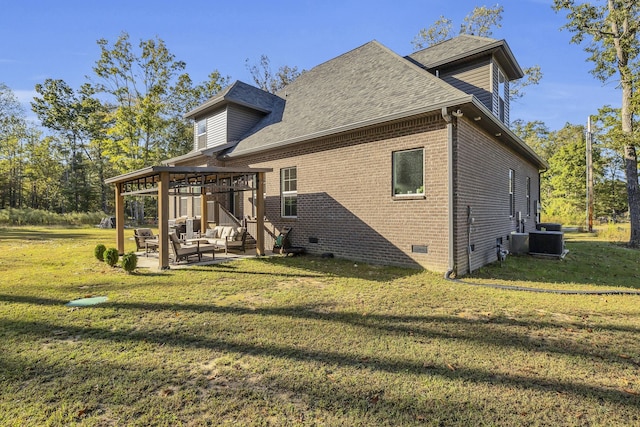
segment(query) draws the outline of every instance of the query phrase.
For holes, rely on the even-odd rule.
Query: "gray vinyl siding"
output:
[[[245,107],[234,105],[229,105],[227,108],[227,142],[238,140],[243,136],[264,116],[259,112]]]
[[[488,59],[471,64],[461,68],[441,72],[440,77],[445,81],[458,89],[470,94],[475,95],[487,108],[492,109],[492,91],[491,68],[489,60]]]
[[[225,108],[216,112],[207,119],[207,147],[209,148],[224,144],[227,142],[227,131],[226,127],[227,121],[227,109]]]

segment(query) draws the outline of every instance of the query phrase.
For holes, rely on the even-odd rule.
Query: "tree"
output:
[[[466,34],[487,37],[491,37],[493,27],[497,28],[501,28],[502,13],[504,9],[501,5],[497,4],[492,9],[485,6],[474,8],[472,12],[465,17],[460,27],[459,34]],[[454,37],[452,30],[452,20],[442,16],[429,27],[421,29],[412,42],[415,51],[425,48]]]
[[[103,119],[106,112],[102,104],[94,96],[96,91],[87,83],[76,92],[62,80],[47,79],[43,84],[37,84],[35,88],[40,97],[34,97],[32,108],[44,126],[55,132],[59,143],[53,146],[62,154],[66,168],[64,175],[62,193],[67,200],[67,209],[84,212],[97,207],[95,201],[98,197],[101,201],[101,208],[106,209],[106,189],[102,183],[104,179],[103,171],[104,167],[101,153],[93,148],[96,140],[100,140],[104,126]]]
[[[479,7],[475,7],[472,12],[465,17],[460,27],[459,34],[463,34],[474,35],[484,37],[491,37],[494,28],[501,28],[503,6],[496,4],[492,9],[485,6]],[[454,37],[452,20],[442,16],[429,27],[421,29],[415,37],[412,42],[415,51],[423,49]],[[541,68],[537,65],[523,69],[525,78],[510,82],[509,96],[511,100],[516,100],[524,96],[524,88],[528,86],[538,84],[542,77],[542,73]]]
[[[433,23],[430,27],[421,29],[415,37],[412,42],[415,50],[420,50],[444,41],[453,37],[452,34],[452,21],[444,16],[440,16],[440,18]]]
[[[173,155],[184,154],[192,145],[192,126],[181,117],[184,113],[218,92],[229,80],[216,71],[209,74],[209,80],[196,86],[185,72],[186,64],[176,59],[160,38],[140,41],[137,51],[132,44],[127,33],[122,33],[115,43],[111,44],[105,39],[98,40],[102,55],[93,68],[98,80],[95,89],[109,96],[110,112],[109,118],[112,122],[104,148],[117,172],[123,173],[157,163]]]
[[[491,37],[493,27],[497,28],[501,28],[502,13],[504,10],[503,6],[497,4],[492,8],[487,8],[486,6],[476,7],[472,12],[465,17],[462,26],[461,24],[460,34],[467,34],[487,37]]]
[[[548,191],[549,197],[543,205],[545,216],[552,218],[561,218],[564,222],[575,223],[581,223],[585,213],[586,187],[586,163],[585,152],[586,148],[585,127],[581,125],[572,125],[567,123],[561,130],[554,132],[549,136],[556,148],[554,154],[548,159],[549,169],[544,175],[548,175]],[[599,150],[594,147],[593,154],[593,161],[595,170],[599,162]],[[594,175],[599,175],[598,170]]]
[[[596,182],[594,187],[596,195],[596,210],[607,216],[611,215],[615,218],[618,214],[628,211],[628,201],[626,193],[624,158],[624,147],[620,145],[621,123],[620,110],[607,106],[601,108],[594,124],[596,129],[595,135],[601,147],[601,152],[604,163],[603,176],[601,182]]]
[[[269,56],[262,54],[259,63],[251,65],[248,58],[245,63],[255,83],[260,89],[271,93],[275,93],[282,89],[286,86],[291,83],[305,71],[298,71],[298,66],[291,67],[287,65],[281,66],[275,74],[271,71]]]
[[[109,160],[115,172],[120,174],[158,163],[165,159],[186,153],[193,147],[193,125],[182,117],[184,113],[215,94],[229,81],[216,70],[209,75],[209,80],[199,85],[194,85],[189,75],[185,72],[186,64],[176,59],[161,38],[142,40],[136,49],[131,42],[127,33],[122,33],[113,45],[106,39],[97,40],[101,50],[100,58],[92,68],[98,80],[95,86],[97,91],[106,95],[109,111],[106,119],[109,123],[105,138],[102,142],[102,152]],[[139,220],[144,217],[144,204],[134,201],[133,214]]]
[[[23,200],[23,178],[24,156],[23,146],[27,133],[27,128],[23,110],[17,98],[6,85],[0,82],[0,208],[9,207],[21,207]]]
[[[572,0],[554,0],[554,9],[558,12],[566,9],[568,23],[563,27],[574,34],[571,41],[576,44],[582,44],[587,38],[591,41],[584,49],[589,55],[588,59],[594,63],[593,75],[604,83],[614,76],[618,77],[622,93],[621,108],[621,129],[619,140],[624,149],[625,171],[631,230],[629,245],[633,247],[640,247],[640,194],[638,190],[638,179],[636,143],[637,138],[633,129],[634,120],[633,116],[639,106],[632,103],[633,99],[634,87],[638,82],[637,68],[640,63],[638,59],[640,52],[640,43],[638,39],[640,24],[640,4],[635,0],[607,0],[604,4],[578,3]]]

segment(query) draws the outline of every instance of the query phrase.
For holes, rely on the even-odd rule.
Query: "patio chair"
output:
[[[245,246],[247,234],[246,228],[242,227],[238,227],[236,236],[229,236],[225,242],[225,253],[228,253],[230,251],[241,251],[245,254]]]
[[[150,250],[157,250],[158,246],[158,236],[153,234],[152,230],[148,228],[140,228],[138,229],[134,229],[134,238],[136,243],[137,251],[141,251],[144,250],[146,254]]]
[[[197,245],[186,245],[181,242],[178,237],[175,233],[169,233],[169,238],[173,249],[174,257],[174,262],[178,262],[183,259],[188,262],[190,256],[197,256],[199,261],[201,258],[201,253],[199,250]]]
[[[281,232],[275,240],[274,245],[272,251],[276,253],[295,256],[296,255],[301,255],[306,253],[306,248],[297,246],[292,246],[290,240],[291,227],[285,226]]]

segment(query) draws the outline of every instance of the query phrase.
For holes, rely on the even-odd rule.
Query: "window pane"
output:
[[[197,122],[197,134],[200,135],[206,133],[206,120],[201,120]]]
[[[423,149],[412,150],[393,153],[393,195],[418,194],[424,194],[424,160]]]
[[[283,201],[284,199],[283,206],[283,216],[288,217],[292,217],[297,216],[297,196],[284,196]]]
[[[291,168],[281,169],[281,189],[282,217],[293,217],[297,216],[297,169],[295,167]]]

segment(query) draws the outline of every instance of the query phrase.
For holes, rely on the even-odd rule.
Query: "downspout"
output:
[[[441,113],[443,118],[447,124],[447,158],[448,180],[448,252],[449,256],[448,267],[444,277],[448,280],[455,271],[454,242],[454,213],[453,209],[454,193],[453,154],[453,126],[452,117],[448,112],[446,107],[442,107]]]

